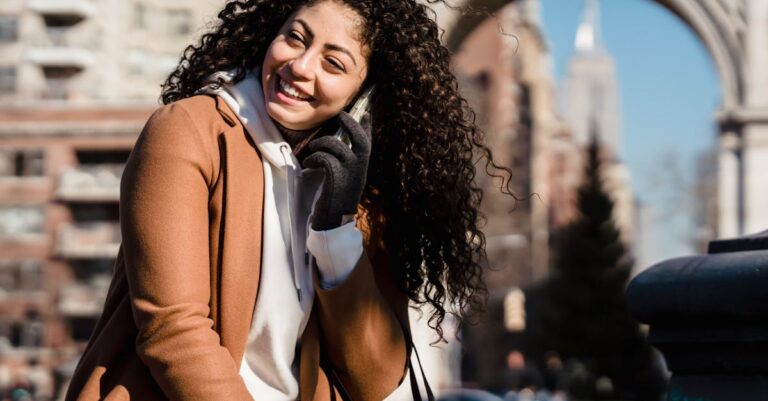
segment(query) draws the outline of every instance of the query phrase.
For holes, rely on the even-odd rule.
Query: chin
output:
[[[267,105],[267,114],[276,122],[283,127],[295,130],[302,130],[312,128],[312,123],[292,113],[272,105]]]

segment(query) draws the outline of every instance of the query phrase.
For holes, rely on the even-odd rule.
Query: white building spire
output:
[[[591,52],[600,49],[602,46],[600,35],[599,23],[600,19],[597,0],[585,0],[584,5],[584,9],[581,22],[576,35],[575,46],[577,52]]]

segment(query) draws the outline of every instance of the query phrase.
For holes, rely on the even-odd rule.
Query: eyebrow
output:
[[[357,66],[357,63],[355,58],[349,50],[341,46],[334,44],[325,44],[324,47],[325,48],[332,51],[338,51],[344,53],[350,57],[354,65]],[[296,19],[295,21],[302,25],[304,29],[310,37],[315,37],[314,33],[311,29],[306,22],[301,19]]]

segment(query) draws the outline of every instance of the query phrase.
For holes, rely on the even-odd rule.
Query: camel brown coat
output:
[[[262,160],[245,129],[225,103],[218,97],[196,96],[159,108],[148,121],[130,156],[121,181],[120,218],[123,239],[103,313],[79,363],[68,390],[66,401],[117,400],[224,400],[252,400],[239,373],[259,286],[264,185]],[[330,399],[329,383],[319,365],[321,347],[355,400],[380,400],[396,388],[406,369],[406,345],[398,319],[407,323],[407,297],[393,285],[383,248],[367,234],[366,251],[348,279],[332,291],[316,287],[316,303],[302,338],[299,376],[301,401]]]

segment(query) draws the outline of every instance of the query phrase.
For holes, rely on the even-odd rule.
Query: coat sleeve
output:
[[[326,354],[344,385],[354,400],[382,400],[396,389],[406,373],[406,345],[402,327],[398,319],[404,321],[407,329],[407,296],[395,288],[383,252],[375,252],[373,260],[365,250],[354,269],[343,283],[330,289],[323,289],[319,284],[320,280],[315,280],[323,344]]]
[[[238,371],[239,367],[227,349],[220,345],[220,339],[209,316],[210,285],[208,208],[209,188],[213,183],[218,158],[211,150],[217,148],[212,135],[203,136],[183,105],[173,104],[160,109],[150,118],[129,158],[121,183],[120,218],[130,299],[135,323],[138,329],[136,344],[137,353],[169,400],[248,400],[252,399]]]

